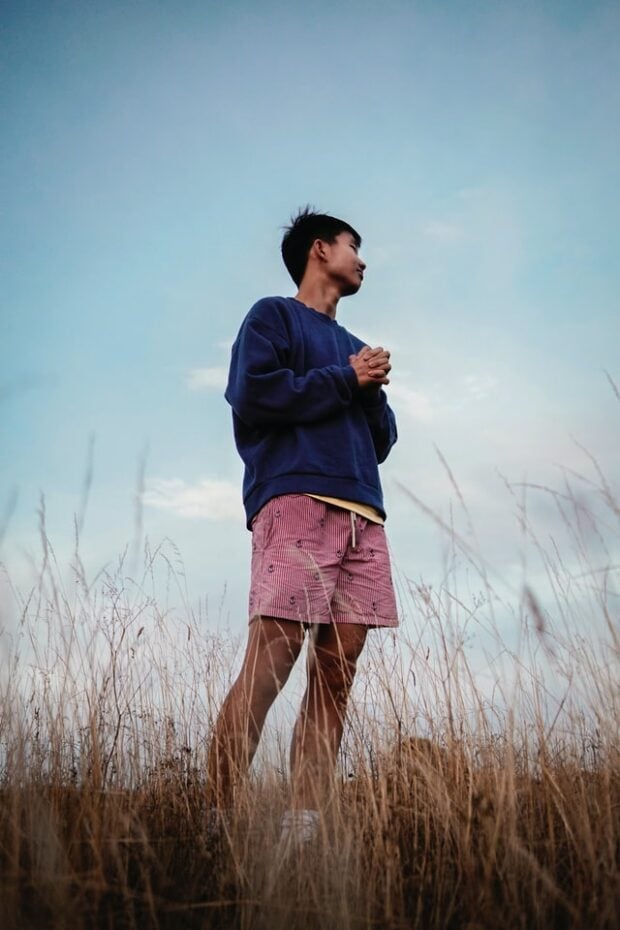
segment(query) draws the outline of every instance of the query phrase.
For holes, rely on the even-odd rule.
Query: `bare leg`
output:
[[[241,671],[226,698],[218,717],[209,749],[208,766],[209,804],[219,808],[227,808],[233,805],[235,787],[247,772],[258,745],[266,716],[275,698],[286,682],[301,649],[305,631],[301,623],[273,618],[261,618],[251,623],[245,657]]]
[[[291,750],[291,761],[293,796],[292,809],[318,809],[329,789],[342,736],[347,703],[356,668],[356,663],[366,640],[367,626],[355,624],[330,624],[315,628],[314,641],[310,648],[308,664],[308,684],[294,732]]]

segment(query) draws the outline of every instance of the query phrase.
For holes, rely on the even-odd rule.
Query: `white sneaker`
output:
[[[292,852],[297,852],[301,849],[307,847],[318,835],[320,820],[319,811],[303,809],[299,810],[287,810],[282,816],[280,837],[277,848],[277,859],[283,858]]]

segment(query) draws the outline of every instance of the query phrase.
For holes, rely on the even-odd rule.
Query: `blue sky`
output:
[[[247,3],[177,2],[22,2],[3,4],[2,148],[3,205],[0,412],[0,519],[4,528],[0,558],[15,582],[26,588],[40,559],[37,509],[44,494],[48,533],[62,565],[70,562],[92,442],[92,478],[79,546],[90,576],[115,559],[135,537],[135,497],[144,463],[142,530],[153,545],[171,538],[183,558],[191,601],[206,597],[238,631],[245,625],[249,543],[240,502],[241,473],[222,392],[230,345],[245,313],[260,295],[295,292],[278,255],[282,225],[307,201],[348,220],[361,232],[368,271],[362,292],[339,305],[339,321],[369,342],[391,347],[394,367],[390,396],[400,425],[400,442],[382,470],[395,563],[403,578],[441,580],[445,544],[435,526],[401,490],[405,485],[441,518],[467,522],[435,449],[440,449],[457,479],[485,554],[505,580],[518,578],[523,557],[514,504],[502,480],[560,485],[569,468],[592,478],[593,466],[578,444],[594,455],[612,484],[619,479],[618,402],[606,373],[620,385],[618,359],[620,99],[620,8],[616,3],[524,2]],[[558,518],[547,494],[530,493],[530,518],[551,534]],[[581,481],[586,506],[600,510],[602,497]],[[12,612],[5,592],[1,610]]]

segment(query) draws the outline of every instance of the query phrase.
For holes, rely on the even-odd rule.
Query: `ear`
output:
[[[320,239],[316,239],[314,242],[311,250],[319,261],[323,262],[327,260],[327,252],[329,244],[324,241]]]

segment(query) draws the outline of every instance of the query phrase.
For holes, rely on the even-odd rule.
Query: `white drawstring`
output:
[[[356,548],[356,515],[354,511],[350,511],[351,522],[352,534],[352,548]]]

